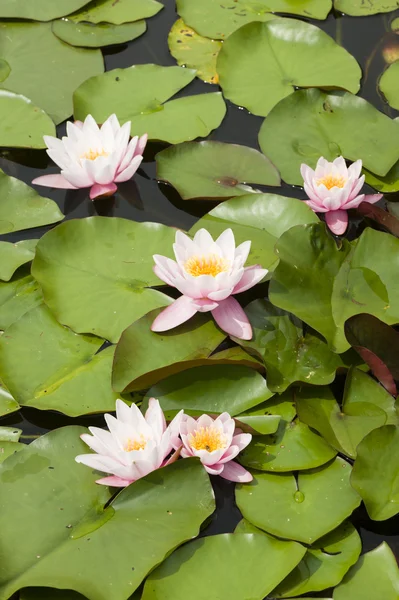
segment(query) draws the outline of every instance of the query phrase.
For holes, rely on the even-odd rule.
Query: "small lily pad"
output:
[[[76,12],[70,14],[68,18],[76,22],[87,22],[95,24],[102,23],[106,23],[118,25],[124,23],[136,21],[150,17],[156,14],[163,8],[163,4],[155,0],[134,0],[134,3],[130,0],[92,0],[92,2],[86,3],[83,8]]]
[[[379,87],[381,91],[384,95],[387,101],[392,108],[399,110],[399,61],[397,61],[388,66],[388,67],[384,72],[381,77],[379,81]],[[396,1],[397,7],[399,5]]]
[[[52,28],[53,33],[61,40],[73,46],[94,48],[123,43],[136,39],[146,31],[146,24],[144,20],[120,25],[115,25],[108,23],[100,23],[96,25],[91,23],[80,23],[67,19],[53,21]]]
[[[11,427],[1,426],[0,429],[0,442],[5,442],[3,441],[12,442],[18,442],[20,437],[22,433],[22,430],[17,428]]]
[[[35,248],[38,241],[36,238],[31,240],[24,240],[14,244],[7,242],[0,242],[0,279],[4,281],[9,281],[15,272],[20,266],[33,260],[35,253]]]
[[[20,451],[26,447],[25,444],[13,441],[0,441],[0,464],[2,464],[7,458],[15,453]]]
[[[40,108],[34,105],[32,101],[22,95],[11,92],[7,90],[0,90],[0,146],[7,147],[19,147],[37,149],[44,148],[45,144],[43,140],[43,135],[56,136],[55,126],[51,118]],[[1,81],[5,80],[0,78]]]

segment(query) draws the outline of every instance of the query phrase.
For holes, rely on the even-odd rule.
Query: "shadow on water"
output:
[[[116,197],[97,200],[95,204],[89,199],[87,190],[68,191],[39,188],[40,193],[55,200],[68,219],[98,215],[122,217],[138,221],[153,221],[188,229],[216,204],[206,201],[183,201],[173,188],[157,181],[154,157],[165,145],[152,143],[147,146],[144,161],[135,179],[120,186]],[[316,23],[352,54],[359,62],[364,73],[360,95],[392,118],[399,114],[388,106],[377,90],[377,82],[386,65],[384,55],[389,57],[399,46],[399,37],[390,31],[390,23],[399,13],[353,18],[331,13],[326,21]],[[104,51],[106,69],[128,67],[133,64],[154,63],[167,66],[176,64],[168,51],[167,33],[176,19],[174,3],[168,2],[162,11],[148,21],[148,31],[144,36],[130,43],[112,47]],[[104,426],[103,416],[90,416],[74,419],[55,413],[27,408],[2,420],[2,424],[20,427],[23,431],[23,442],[29,442],[45,432],[64,425],[75,424]],[[247,145],[258,149],[257,136],[263,119],[227,102],[227,114],[221,126],[209,136],[210,139]],[[0,167],[7,173],[28,183],[39,175],[58,172],[43,150],[26,152],[19,150],[3,149],[0,154]],[[216,494],[217,510],[202,533],[211,534],[228,532],[233,530],[241,517],[234,501],[234,485],[215,477],[213,482]],[[354,522],[361,532],[365,552],[386,540],[399,557],[399,517],[380,523],[370,521],[362,507],[354,514]],[[218,87],[195,80],[177,95],[214,92]],[[37,228],[0,237],[4,240],[11,241],[39,237],[49,228]],[[284,184],[277,192],[282,195],[304,198],[303,190]],[[58,135],[64,134],[65,124],[58,127]],[[262,191],[276,192],[272,188]]]

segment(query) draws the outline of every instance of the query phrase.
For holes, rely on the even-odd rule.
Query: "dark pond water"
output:
[[[40,189],[40,193],[55,200],[68,219],[95,215],[123,217],[137,221],[154,221],[185,229],[190,228],[199,218],[213,207],[215,203],[204,201],[183,201],[172,188],[156,181],[154,156],[163,146],[159,144],[149,144],[146,150],[144,163],[133,181],[121,185],[115,198],[97,200],[94,204],[89,198],[86,190],[71,191]],[[399,10],[394,13],[361,18],[353,18],[331,13],[325,22],[316,23],[352,54],[362,66],[364,76],[360,95],[391,117],[399,115],[383,101],[377,90],[377,81],[384,68],[383,49],[399,47],[399,37],[390,32],[389,24],[394,17],[399,15]],[[166,0],[165,10],[149,20],[147,33],[136,41],[107,49],[105,53],[106,70],[144,63],[155,63],[166,66],[176,64],[167,48],[167,34],[177,17],[173,0]],[[103,425],[103,417],[89,417],[73,419],[55,413],[43,412],[32,409],[24,409],[2,421],[2,425],[17,426],[23,430],[22,441],[27,442],[48,431],[68,424]],[[228,102],[228,111],[224,123],[208,138],[258,148],[257,137],[263,118],[254,116]],[[7,173],[29,183],[40,174],[57,172],[44,151],[19,152],[13,151],[3,151],[0,155],[0,167]],[[214,478],[214,484],[217,500],[217,511],[203,533],[212,534],[232,531],[241,518],[234,502],[234,486],[225,480]],[[362,508],[354,514],[354,523],[359,529],[363,539],[364,551],[368,551],[386,539],[399,559],[399,516],[380,524],[370,521]],[[4,240],[10,241],[39,237],[49,228],[38,228],[0,237]],[[180,95],[187,95],[214,91],[215,87],[195,79]],[[302,190],[284,184],[279,194],[305,198]],[[262,187],[263,191],[275,192],[275,188]],[[64,133],[64,125],[58,128],[59,135]]]

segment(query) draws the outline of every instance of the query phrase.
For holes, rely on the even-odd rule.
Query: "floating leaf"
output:
[[[276,104],[289,95],[298,87],[316,87],[343,88],[355,93],[359,90],[361,71],[357,62],[349,53],[324,32],[315,26],[299,20],[281,18],[277,18],[267,23],[254,22],[245,25],[231,35],[224,43],[217,60],[217,70],[224,96],[239,106],[243,106],[256,115],[266,116]],[[273,136],[268,142],[276,144],[277,137]]]
[[[6,242],[0,242],[0,279],[4,281],[9,281],[17,269],[22,265],[29,262],[34,258],[36,245],[38,241],[36,238],[32,240],[26,240],[18,242],[14,244]]]
[[[306,472],[300,472],[296,480],[292,474],[254,473],[254,480],[249,484],[238,485],[236,491],[236,502],[243,516],[256,526],[278,537],[297,540],[310,545],[340,525],[360,503],[361,499],[351,486],[349,481],[351,469],[350,465],[341,458],[336,458],[333,462],[326,466]]]
[[[60,41],[52,32],[52,23],[0,22],[0,53],[2,58],[7,60],[11,69],[9,76],[4,81],[0,83],[0,87],[16,93],[25,95],[36,105],[42,109],[58,124],[70,116],[73,112],[72,101],[72,94],[79,85],[88,78],[103,72],[104,68],[102,55],[100,50],[94,50],[75,48]]]
[[[19,410],[20,407],[8,390],[3,386],[0,381],[0,416],[5,416]],[[1,455],[1,449],[0,452]]]
[[[59,321],[80,333],[92,333],[114,342],[118,340],[123,330],[148,311],[167,304],[170,299],[160,292],[146,288],[160,283],[153,271],[153,254],[170,254],[176,230],[156,223],[139,223],[119,218],[91,217],[85,219],[69,221],[43,235],[37,247],[36,256],[32,266],[32,273],[42,286],[46,303]]]
[[[211,589],[214,599],[227,597],[231,600],[241,600],[246,597],[255,600],[261,600],[300,562],[305,550],[301,545],[294,542],[283,542],[264,535],[248,533],[235,533],[210,536],[189,543],[175,552],[147,578],[144,588],[142,600],[184,600],[188,597],[199,600],[208,596]]]
[[[42,292],[40,287],[36,280],[31,277],[28,270],[23,268],[19,270],[9,282],[0,282],[0,330],[4,330],[26,313],[42,303],[43,299]]]
[[[134,135],[148,134],[149,138],[163,141],[175,144],[201,137],[205,137],[214,129],[219,126],[226,112],[226,107],[221,93],[202,94],[194,96],[189,96],[166,102],[175,94],[191,82],[195,77],[195,70],[178,67],[164,67],[152,64],[132,66],[126,69],[116,69],[99,76],[90,78],[74,92],[74,111],[75,119],[84,119],[87,114],[92,114],[99,124],[104,122],[111,113],[115,113],[121,122],[132,121]]]
[[[200,34],[206,37],[223,39],[231,34],[243,25],[253,21],[267,21],[273,18],[272,12],[290,13],[316,19],[325,19],[331,8],[332,4],[331,0],[297,0],[293,2],[289,0],[224,0],[222,4],[211,0],[203,0],[199,3],[194,0],[177,0],[177,12],[184,20]]]
[[[281,394],[275,395],[270,399],[262,403],[251,409],[247,410],[244,414],[250,416],[278,416],[286,422],[292,422],[296,415],[295,396],[296,390],[292,388]],[[272,433],[277,432],[277,426],[274,432],[269,432]],[[240,415],[241,418],[244,415]]]
[[[21,591],[19,596],[20,600],[87,600],[84,596],[70,590],[62,590],[50,588],[36,588],[26,588]]]
[[[120,25],[115,25],[108,23],[100,23],[97,25],[90,23],[77,23],[72,20],[66,19],[62,19],[53,22],[52,27],[53,33],[61,40],[73,46],[95,48],[127,42],[135,39],[142,35],[146,30],[146,24],[144,20]]]
[[[2,441],[0,444],[0,464],[4,462],[7,458],[15,453],[20,451],[26,447],[24,444],[18,442],[8,441]]]
[[[269,160],[255,149],[249,147],[213,141],[189,142],[176,146],[172,146],[158,153],[156,157],[157,167],[157,178],[167,182],[175,187],[183,199],[200,198],[230,198],[234,196],[242,196],[254,191],[247,184],[251,183],[274,186],[280,185],[280,180],[278,172]]]
[[[345,384],[343,403],[344,407],[354,406],[357,403],[370,403],[382,409],[387,414],[387,424],[399,425],[399,416],[397,412],[395,399],[380,385],[371,377],[358,369],[354,368],[348,372]]]
[[[226,228],[231,227],[235,235],[236,243],[239,244],[247,240],[251,240],[251,250],[248,260],[248,264],[260,263],[264,268],[272,269],[276,266],[278,259],[274,251],[275,244],[280,236],[286,231],[295,225],[320,222],[313,211],[304,203],[292,198],[271,194],[252,194],[231,199],[216,207],[196,223],[189,232],[193,234],[204,226],[214,237],[220,235]]]
[[[222,46],[221,42],[201,36],[193,29],[186,25],[182,19],[178,19],[173,25],[168,36],[168,44],[171,55],[175,58],[179,66],[187,67],[197,71],[196,76],[208,83],[212,83],[217,84],[219,80],[216,70],[216,62],[219,51]]]
[[[111,372],[114,348],[108,348],[97,354],[104,340],[98,338],[76,334],[58,323],[47,308],[42,305],[26,314],[6,330],[5,334],[0,338],[0,376],[14,397],[20,404],[37,408],[55,410],[73,416],[90,413],[113,411],[117,395],[111,389]]]
[[[272,594],[274,598],[285,598],[290,597],[294,594],[302,594],[310,592],[317,592],[337,585],[352,565],[356,563],[362,548],[360,537],[353,525],[347,521],[336,529],[319,540],[308,549],[303,559],[299,564],[278,587]]]
[[[7,18],[30,19],[40,21],[50,21],[68,14],[69,12],[77,10],[86,4],[88,0],[37,0],[33,3],[25,0],[2,0],[0,8],[0,18]]]
[[[384,95],[387,101],[392,108],[399,109],[399,62],[397,61],[387,67],[387,68],[382,75],[379,81],[379,87],[381,91]],[[396,6],[395,9],[399,6],[398,2],[395,2]]]
[[[33,104],[31,100],[22,95],[12,93],[6,90],[0,90],[0,146],[7,147],[44,148],[45,144],[43,140],[43,135],[56,136],[54,123],[44,111]],[[0,80],[3,82],[6,78]]]
[[[1,427],[0,428],[0,441],[5,442],[3,441],[12,442],[18,442],[20,437],[22,433],[22,430],[17,428],[11,427],[7,427],[3,426]]]
[[[148,391],[146,398],[154,397],[158,399],[168,419],[183,408],[187,414],[200,415],[204,413],[216,414],[227,412],[233,417],[255,406],[271,397],[272,393],[268,389],[264,378],[255,370],[244,366],[236,365],[207,365],[189,369],[166,378],[159,382]]]
[[[388,193],[395,192],[399,191],[399,161],[394,164],[394,165],[388,172],[385,176],[380,176],[376,175],[365,169],[362,170],[365,175],[365,179],[366,183],[374,188],[379,192],[384,193]]]
[[[217,328],[212,318],[204,315],[198,314],[188,322],[170,331],[166,331],[161,334],[152,332],[150,328],[152,323],[159,311],[152,311],[134,323],[124,331],[116,348],[113,373],[113,388],[119,392],[145,389],[155,384],[166,377],[198,365],[205,364],[209,356],[223,340],[227,335]],[[264,383],[265,394],[267,388]]]
[[[335,10],[340,11],[348,15],[355,16],[365,16],[380,13],[384,13],[393,11],[399,7],[399,4],[397,0],[370,0],[366,2],[363,0],[334,0],[334,6]]]
[[[314,168],[320,155],[331,161],[341,155],[352,161],[361,159],[365,167],[378,175],[385,176],[399,159],[399,150],[396,141],[399,134],[399,124],[380,112],[371,104],[359,97],[346,92],[328,93],[314,89],[298,91],[279,103],[264,122],[259,133],[259,143],[262,150],[278,168],[284,181],[291,184],[304,185],[299,169],[302,162]],[[313,65],[312,58],[308,64]],[[356,135],[352,134],[356,128]]]
[[[0,168],[0,195],[1,199],[0,208],[0,234],[8,233],[54,223],[63,219],[64,217],[55,202],[47,198],[41,196],[34,190],[23,182],[7,175]]]
[[[357,600],[358,598],[362,600],[397,600],[399,593],[399,569],[394,555],[388,545],[385,542],[373,550],[361,556],[357,564],[352,567],[345,577],[343,581],[334,591],[333,596],[333,600]]]
[[[9,551],[6,570],[1,573],[0,599],[4,600],[21,588],[29,586],[44,586],[72,589],[93,600],[118,600],[129,597],[148,573],[179,545],[197,535],[201,524],[214,510],[214,501],[208,476],[198,460],[184,460],[151,474],[128,487],[115,497],[110,505],[103,508],[109,497],[106,487],[93,484],[99,473],[75,462],[76,455],[87,451],[87,447],[78,436],[88,430],[78,427],[68,427],[52,431],[5,461],[0,469],[2,511],[0,521],[3,540]],[[26,531],[29,526],[29,538],[15,533]],[[20,504],[28,494],[30,503]]]
[[[399,428],[392,425],[386,425],[369,433],[358,446],[358,452],[351,478],[351,484],[363,499],[370,518],[376,521],[386,520],[399,513]]]
[[[89,22],[95,24],[104,22],[117,25],[128,22],[136,21],[150,17],[156,14],[163,8],[163,4],[154,0],[134,0],[134,3],[129,0],[92,0],[89,4],[85,3],[85,6],[80,10],[69,16],[70,19],[76,22]]]

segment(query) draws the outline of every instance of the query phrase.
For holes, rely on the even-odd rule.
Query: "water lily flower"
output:
[[[199,457],[204,467],[209,474],[218,475],[231,481],[244,483],[253,480],[251,473],[233,460],[251,441],[252,435],[243,433],[235,427],[235,422],[226,411],[215,419],[205,414],[196,419],[184,414],[181,419],[180,426],[180,434],[183,444],[181,451],[181,457],[186,458],[194,456]]]
[[[99,127],[92,116],[88,115],[84,122],[67,122],[67,135],[60,140],[51,136],[44,136],[44,140],[48,148],[47,153],[50,157],[61,169],[61,174],[45,175],[34,179],[32,183],[49,187],[71,189],[90,188],[90,196],[92,200],[100,196],[110,196],[118,189],[116,184],[131,179],[136,172],[143,159],[143,152],[147,142],[147,135],[133,137],[129,142],[131,127],[131,122],[127,122],[121,127],[114,113]]]
[[[358,160],[348,168],[342,156],[329,163],[323,156],[318,161],[315,171],[305,164],[301,164],[301,173],[304,180],[304,188],[309,200],[305,201],[312,210],[317,213],[325,213],[325,219],[328,226],[334,234],[341,235],[346,231],[348,224],[348,218],[347,209],[357,208],[361,202],[375,203],[382,198],[382,194],[366,195],[359,193],[364,183],[365,177],[360,175],[362,167],[362,161]]]
[[[183,295],[160,313],[153,322],[151,329],[156,332],[169,330],[185,322],[198,312],[211,312],[219,327],[227,333],[241,339],[249,340],[252,336],[252,328],[244,311],[233,295],[246,291],[261,281],[267,273],[267,269],[262,269],[260,264],[244,268],[250,249],[251,241],[246,241],[236,248],[234,235],[231,229],[225,230],[215,242],[207,230],[201,228],[192,240],[180,230],[176,232],[175,244],[173,245],[176,261],[160,255],[154,255],[154,271],[159,278],[169,285],[178,289]]]
[[[151,398],[149,402],[149,407],[144,416],[134,403],[130,407],[120,399],[116,400],[116,418],[109,414],[104,415],[109,431],[94,427],[89,427],[91,434],[82,434],[81,439],[96,453],[79,455],[75,460],[91,468],[111,475],[96,481],[100,484],[118,487],[124,487],[157,469],[171,463],[178,458],[180,452],[179,431],[179,426],[183,411],[179,412],[167,428],[164,415],[157,399]]]

